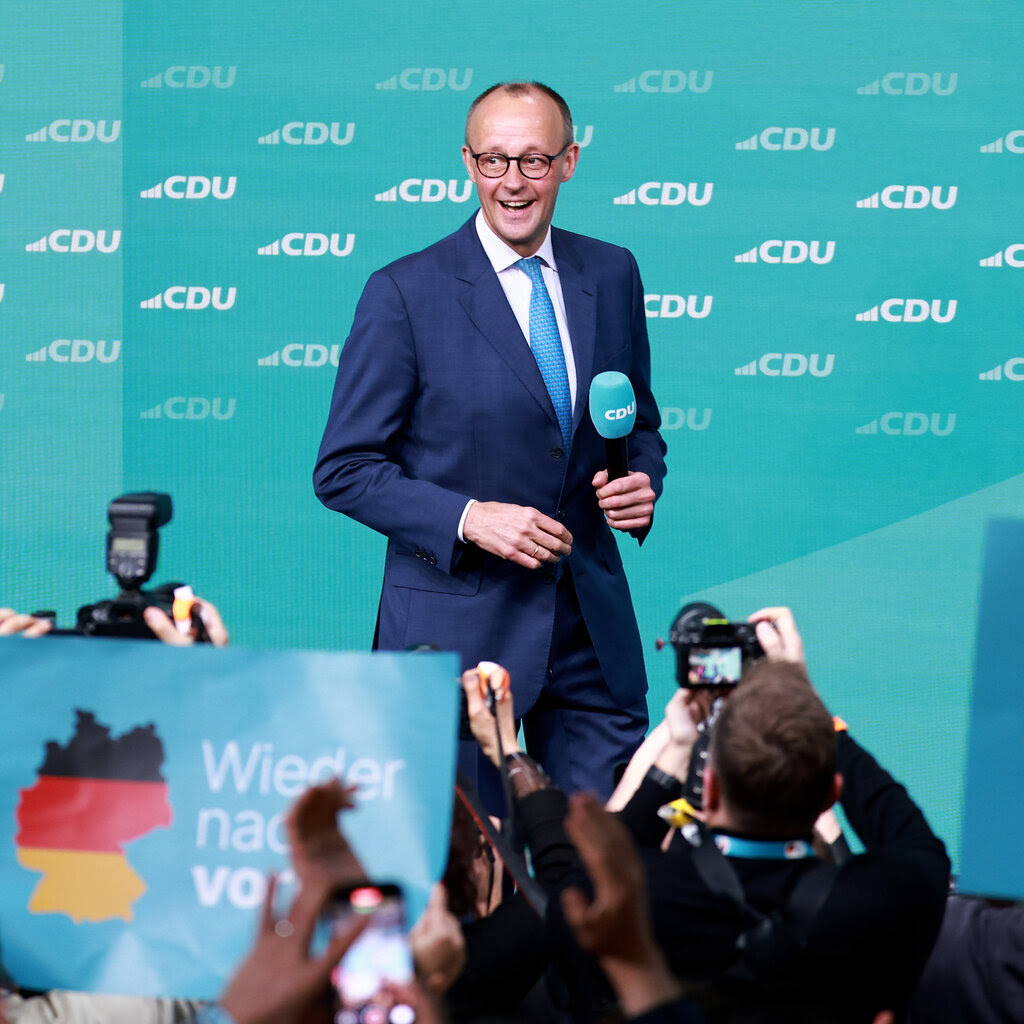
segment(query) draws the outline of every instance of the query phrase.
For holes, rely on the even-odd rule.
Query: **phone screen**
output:
[[[713,685],[738,683],[742,673],[742,653],[740,647],[726,648],[692,648],[689,653],[689,668],[688,679],[691,684]]]
[[[372,914],[370,922],[346,953],[331,975],[340,1003],[335,1019],[336,1024],[413,1024],[416,1012],[393,992],[389,983],[407,984],[413,980],[413,965],[405,930],[404,905],[400,888],[392,883],[354,887],[337,893],[328,909],[335,929],[343,928],[354,916]]]

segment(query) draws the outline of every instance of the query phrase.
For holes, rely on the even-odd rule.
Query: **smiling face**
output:
[[[545,94],[534,90],[518,95],[511,95],[500,89],[483,99],[471,116],[467,133],[468,144],[461,149],[469,177],[475,183],[484,218],[495,234],[522,256],[534,255],[544,239],[553,217],[559,185],[573,176],[579,152],[578,144],[573,143],[553,163],[543,179],[530,179],[521,174],[518,164],[512,162],[502,178],[487,178],[480,174],[471,152],[495,152],[516,158],[529,153],[556,154],[564,147],[565,127],[557,105]]]

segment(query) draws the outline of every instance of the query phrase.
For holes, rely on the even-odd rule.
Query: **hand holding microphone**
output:
[[[628,437],[634,426],[636,415],[636,403],[633,388],[627,376],[617,371],[606,371],[595,376],[590,387],[589,408],[592,421],[599,435],[605,439],[607,468],[596,473],[592,481],[598,501],[608,523],[612,528],[624,531],[643,529],[649,526],[653,515],[655,496],[647,473],[628,471]]]
[[[606,440],[606,462],[609,481],[624,477],[628,474],[628,448],[627,439],[633,428],[636,416],[636,403],[633,389],[627,375],[616,371],[605,371],[594,377],[591,383],[589,395],[589,407],[591,418],[599,435]]]

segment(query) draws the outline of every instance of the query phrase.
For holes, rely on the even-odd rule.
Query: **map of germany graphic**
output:
[[[42,874],[29,899],[28,908],[31,913],[58,913],[68,915],[75,923],[133,919],[133,906],[148,887],[128,862],[123,846],[159,827],[169,827],[172,817],[167,785],[161,774],[165,751],[153,724],[137,727],[117,737],[89,711],[78,709],[75,733],[64,746],[53,740],[46,742],[46,753],[35,784],[21,791],[16,813],[18,831],[15,838],[18,862],[23,867]]]

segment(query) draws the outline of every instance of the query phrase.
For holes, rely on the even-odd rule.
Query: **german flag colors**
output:
[[[132,907],[148,887],[128,862],[122,847],[158,827],[169,827],[172,817],[167,785],[160,773],[164,757],[162,744],[153,725],[138,727],[116,738],[88,711],[77,710],[76,733],[64,747],[51,740],[34,786],[21,790],[16,815],[19,828],[15,839],[19,864],[42,875],[31,896],[27,909],[34,913],[64,913],[75,921],[132,920]]]

